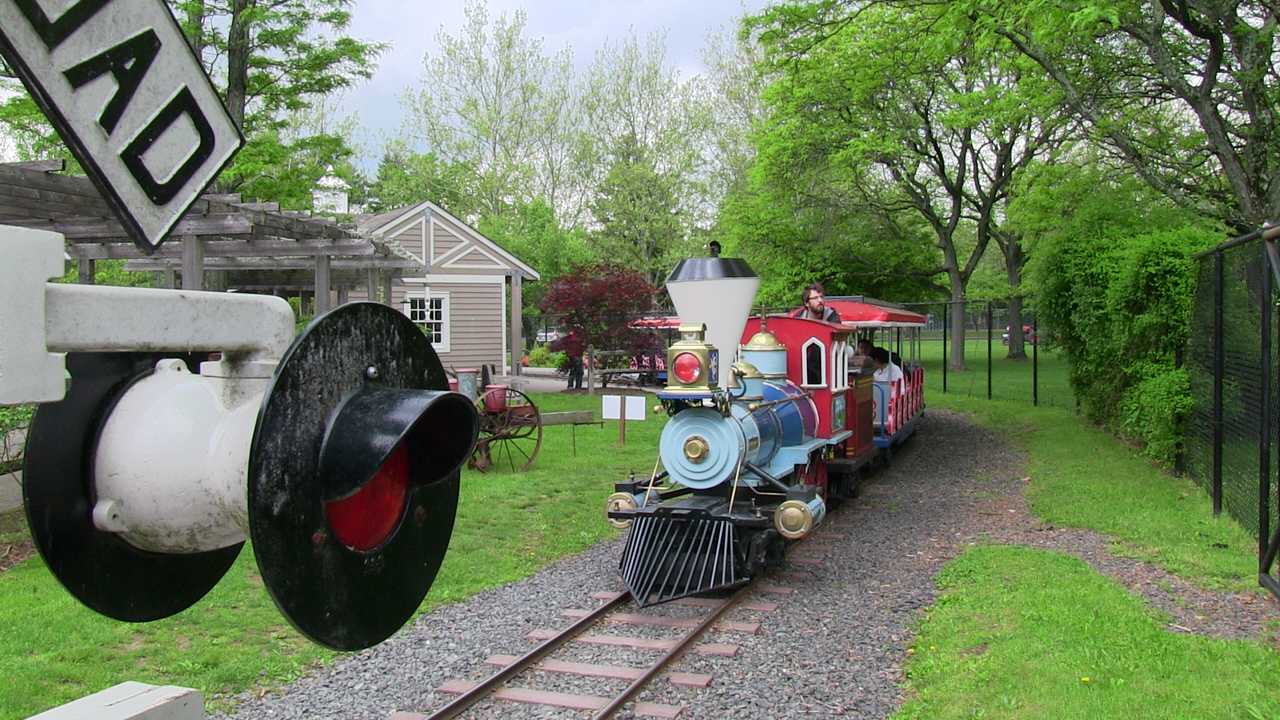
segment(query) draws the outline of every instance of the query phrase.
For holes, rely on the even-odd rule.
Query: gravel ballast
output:
[[[1088,531],[1048,529],[1029,515],[1022,499],[1026,459],[996,435],[952,412],[929,410],[915,437],[897,452],[891,466],[871,475],[858,498],[831,514],[812,540],[794,547],[792,557],[807,559],[765,579],[768,583],[794,588],[790,595],[753,592],[748,599],[779,603],[772,613],[736,608],[725,619],[762,622],[757,636],[712,629],[701,641],[740,645],[734,658],[687,653],[672,670],[715,676],[709,688],[685,689],[660,678],[639,694],[642,701],[684,705],[684,718],[887,717],[901,704],[901,669],[919,612],[935,600],[934,573],[974,541],[1012,542],[1072,552],[1174,616],[1173,630],[1235,637],[1256,636],[1266,619],[1277,617],[1274,602],[1206,593],[1143,563],[1110,556],[1104,539]],[[449,679],[481,680],[494,670],[483,661],[493,654],[521,655],[535,644],[524,637],[534,629],[568,626],[563,609],[596,607],[592,592],[623,589],[615,568],[622,546],[621,540],[602,543],[522,581],[479,594],[468,601],[439,608],[375,648],[348,656],[262,699],[243,695],[230,719],[387,719],[394,710],[428,713],[452,699],[436,689]],[[536,672],[512,684],[562,692],[604,695],[623,689],[627,682]],[[643,666],[656,657],[654,653],[574,643],[554,656],[561,660]],[[468,718],[587,717],[575,711],[490,701],[469,710]],[[674,631],[612,624],[590,632],[643,637],[674,637]],[[665,606],[662,614],[697,616],[699,609]]]

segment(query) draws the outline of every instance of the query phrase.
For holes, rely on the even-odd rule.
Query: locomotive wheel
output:
[[[474,469],[484,472],[492,467],[513,472],[525,471],[531,468],[541,446],[543,430],[539,411],[530,398],[518,389],[495,387],[484,392],[476,402],[480,417],[480,437],[476,451],[469,464]]]

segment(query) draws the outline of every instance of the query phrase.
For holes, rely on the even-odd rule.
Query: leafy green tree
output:
[[[1194,253],[1212,246],[1223,235],[1221,226],[1174,204],[1130,173],[1095,162],[1035,166],[1023,180],[1017,200],[1010,205],[1009,225],[1025,236],[1032,252],[1027,271],[1036,289],[1041,335],[1066,352],[1072,386],[1088,417],[1145,444],[1154,458],[1170,463],[1181,435],[1181,423],[1190,405],[1186,372],[1175,364],[1178,352],[1187,345],[1195,277]]]
[[[532,313],[536,312],[551,283],[574,268],[589,264],[595,256],[587,244],[586,232],[581,229],[565,229],[558,221],[554,210],[546,200],[537,199],[529,203],[518,205],[502,216],[482,218],[476,227],[480,232],[535,268],[543,278],[542,282],[526,285],[523,293],[524,307]]]
[[[314,117],[322,112],[324,98],[371,76],[376,58],[384,46],[352,39],[344,34],[350,22],[352,0],[170,0],[172,9],[246,139],[246,145],[215,185],[220,192],[236,192],[293,207],[310,207],[310,190],[330,165],[350,176],[350,150],[345,133],[333,128],[314,128]],[[18,92],[0,105],[0,125],[16,140],[21,158],[34,159],[66,155],[60,140],[26,93]],[[19,89],[11,80],[8,89]]]
[[[587,153],[598,162],[591,168],[594,188],[600,188],[620,160],[625,162],[630,148],[645,158],[672,189],[675,210],[687,235],[697,226],[708,226],[713,218],[714,199],[704,168],[714,120],[705,85],[699,78],[685,80],[667,58],[665,35],[657,34],[641,39],[633,35],[599,49],[587,75],[582,105]]]
[[[1280,8],[1264,0],[1225,2],[1217,0],[1095,0],[1060,3],[1010,3],[997,0],[968,0],[946,4],[951,18],[980,42],[1001,43],[1034,61],[1045,76],[1061,90],[1065,110],[1089,125],[1095,140],[1150,185],[1182,205],[1221,220],[1237,230],[1251,230],[1280,216],[1280,136],[1280,75],[1276,68],[1276,31]]]
[[[406,95],[405,104],[411,117],[408,140],[424,143],[427,150],[447,164],[467,165],[475,172],[476,210],[481,217],[499,216],[536,197],[543,197],[555,207],[581,201],[576,191],[584,176],[574,171],[577,115],[572,110],[577,91],[571,79],[572,69],[567,51],[548,56],[539,40],[525,36],[527,17],[523,10],[491,20],[483,0],[469,0],[465,6],[466,23],[456,36],[440,30],[437,36],[439,54],[425,58],[425,70],[421,88]]]
[[[475,174],[470,166],[461,162],[445,162],[432,153],[415,153],[401,141],[393,141],[386,146],[375,177],[368,190],[369,195],[366,205],[370,211],[381,212],[395,208],[414,205],[429,199],[462,219],[472,219],[480,210],[476,201]]]
[[[839,177],[844,188],[865,187],[864,198],[886,209],[907,202],[933,229],[950,289],[953,369],[964,369],[964,305],[967,283],[993,238],[1012,256],[1011,285],[1021,265],[1016,236],[1000,230],[999,223],[1012,179],[1029,161],[1059,141],[1063,124],[1055,119],[1056,106],[1040,84],[1028,87],[1017,55],[974,44],[935,5],[869,5],[817,0],[775,7],[748,21],[747,30],[757,33],[765,47],[765,67],[772,81],[765,96],[771,114],[761,133],[760,156],[770,177],[801,192],[817,186],[815,176]],[[956,239],[970,223],[978,240],[963,257]]]
[[[690,250],[680,214],[680,204],[677,198],[677,182],[671,177],[659,171],[654,160],[632,136],[625,136],[615,154],[613,164],[597,191],[591,207],[592,215],[600,226],[592,235],[601,256],[641,272],[652,285],[659,286],[677,260],[687,256]]]
[[[757,171],[722,201],[713,237],[722,243],[725,255],[743,256],[763,279],[756,300],[767,308],[799,304],[798,291],[816,280],[823,282],[829,294],[864,294],[884,299],[910,301],[943,295],[947,288],[936,283],[942,258],[931,238],[931,231],[916,214],[905,212],[881,212],[868,204],[794,193],[769,182]]]

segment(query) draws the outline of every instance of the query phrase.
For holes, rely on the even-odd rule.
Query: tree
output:
[[[844,178],[844,187],[864,187],[863,198],[889,212],[905,203],[929,223],[941,251],[951,299],[952,368],[964,369],[964,306],[966,285],[993,236],[1010,250],[1017,238],[999,232],[998,224],[1009,185],[1021,167],[1058,140],[1061,124],[1053,120],[1054,105],[1039,87],[1027,88],[1015,55],[972,43],[935,6],[899,7],[890,5],[852,6],[834,0],[776,7],[748,21],[747,30],[757,32],[766,49],[766,69],[772,80],[765,97],[771,115],[761,134],[761,157],[766,171],[777,181],[796,188],[814,187],[815,173]],[[956,239],[962,224],[972,224],[978,240],[966,256],[960,255]]]
[[[476,227],[479,231],[538,270],[545,281],[526,286],[522,295],[525,308],[531,310],[538,308],[550,282],[577,267],[589,263],[594,255],[586,240],[586,232],[578,228],[564,228],[558,220],[554,210],[546,200],[536,198],[533,202],[519,204],[503,216],[482,218]]]
[[[416,153],[401,141],[391,141],[385,148],[374,179],[369,188],[368,209],[373,212],[383,212],[395,208],[413,205],[429,200],[439,205],[458,217],[471,220],[477,215],[479,208],[476,201],[475,174],[470,166],[461,162],[447,162],[432,153]]]
[[[359,41],[343,35],[350,22],[352,0],[170,0],[172,9],[246,139],[246,145],[216,183],[219,191],[238,192],[298,207],[310,206],[310,188],[329,165],[349,167],[350,149],[342,132],[332,130],[303,134],[299,130],[313,125],[326,97],[372,75],[375,60],[384,45]],[[61,155],[61,142],[24,91],[0,104],[0,123],[18,142],[21,156],[31,158]]]
[[[554,282],[540,305],[545,313],[562,315],[565,328],[577,331],[587,344],[598,349],[632,349],[635,344],[645,339],[641,334],[629,328],[627,323],[636,315],[650,310],[657,291],[639,272],[610,263],[596,263],[575,268]]]
[[[670,184],[679,214],[688,232],[695,225],[709,225],[713,217],[713,202],[706,175],[706,157],[713,119],[705,87],[698,79],[682,80],[677,69],[667,61],[665,35],[655,34],[642,41],[633,35],[616,44],[609,44],[599,50],[589,71],[582,103],[585,120],[585,139],[590,157],[606,160],[594,167],[592,187],[599,187],[630,145],[650,161],[655,172]]]
[[[640,272],[655,286],[659,286],[677,260],[690,254],[676,194],[677,181],[657,169],[655,162],[633,137],[625,136],[615,153],[613,164],[597,191],[591,206],[592,214],[600,228],[592,234],[601,256]]]
[[[580,202],[573,183],[581,176],[573,171],[576,116],[571,110],[575,95],[568,52],[547,56],[540,40],[525,37],[526,14],[519,10],[510,17],[501,14],[491,23],[483,1],[469,0],[465,7],[466,24],[456,37],[439,30],[439,55],[425,57],[425,75],[419,90],[406,96],[405,105],[411,117],[410,140],[423,142],[428,151],[445,162],[470,166],[476,175],[477,207],[479,216],[501,216],[517,204],[541,195],[555,206]]]
[[[763,279],[756,301],[763,306],[776,307],[799,304],[798,290],[819,279],[830,295],[861,294],[892,300],[917,300],[946,293],[946,288],[935,283],[942,258],[924,221],[912,212],[882,212],[872,205],[858,202],[856,193],[847,191],[842,185],[823,184],[830,194],[797,193],[767,181],[762,172],[752,172],[741,186],[731,191],[721,204],[713,237],[723,244],[724,254],[744,257]]]
[[[1151,186],[1182,205],[1216,218],[1242,232],[1280,217],[1280,75],[1277,71],[1275,38],[1280,11],[1274,3],[1257,0],[1222,2],[1215,0],[1114,0],[1049,4],[970,0],[950,4],[951,15],[981,42],[1001,42],[1035,62],[1062,93],[1065,109],[1089,125],[1097,142]]]

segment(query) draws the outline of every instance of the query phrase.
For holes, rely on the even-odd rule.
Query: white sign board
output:
[[[646,419],[646,396],[629,396],[603,395],[602,400],[602,418],[606,420],[620,420],[622,407],[621,401],[625,399],[626,421],[642,421]]]
[[[174,225],[243,144],[243,139],[163,0],[0,0],[0,53],[17,74],[141,249],[149,253],[159,246]]]

